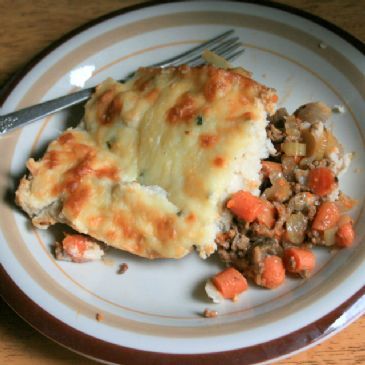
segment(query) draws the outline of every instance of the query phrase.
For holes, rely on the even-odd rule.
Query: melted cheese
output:
[[[243,188],[251,184],[250,190],[255,190],[260,182],[246,180],[237,170],[237,161],[253,159],[259,160],[266,152],[255,153],[255,148],[265,149],[265,138],[266,112],[272,112],[277,98],[273,91],[238,73],[209,66],[194,68],[184,67],[162,69],[141,69],[133,79],[124,84],[118,83],[110,79],[98,86],[95,93],[86,106],[83,124],[85,129],[68,130],[52,143],[41,161],[30,160],[27,165],[33,176],[31,180],[24,181],[18,191],[18,201],[29,214],[36,216],[55,201],[60,202],[59,215],[54,220],[68,223],[79,232],[88,234],[112,246],[149,258],[178,258],[184,256],[195,246],[204,258],[215,250],[215,239],[224,201],[232,191],[232,181],[238,181],[238,187]]]

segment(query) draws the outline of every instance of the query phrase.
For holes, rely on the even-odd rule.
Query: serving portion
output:
[[[39,228],[46,228],[58,222],[67,224],[79,233],[90,236],[69,235],[60,243],[56,243],[56,258],[79,262],[100,259],[104,253],[97,241],[146,258],[182,258],[195,247],[203,259],[218,250],[219,256],[229,268],[206,283],[206,293],[217,303],[220,298],[233,299],[247,288],[246,278],[265,288],[274,289],[283,284],[287,273],[309,278],[316,265],[311,246],[350,247],[355,237],[352,218],[344,213],[356,205],[354,201],[338,190],[338,176],[346,170],[351,158],[327,127],[332,110],[321,101],[300,106],[291,116],[283,107],[274,113],[277,98],[275,91],[252,80],[250,73],[243,68],[221,68],[211,64],[194,68],[184,65],[176,68],[142,68],[125,84],[109,79],[99,85],[85,109],[85,114],[78,128],[69,129],[52,142],[41,161],[30,160],[26,163],[31,175],[22,179],[16,194],[17,203],[32,217],[33,224]]]
[[[328,127],[332,113],[331,108],[321,102],[314,102],[300,106],[291,116],[283,107],[269,118],[270,122],[266,130],[274,149],[269,159],[262,161],[262,182],[260,187],[261,195],[257,197],[246,191],[236,192],[227,202],[227,208],[234,214],[235,218],[229,230],[218,236],[218,254],[226,264],[234,267],[253,280],[256,284],[272,290],[284,283],[286,274],[309,279],[316,265],[316,257],[311,248],[321,246],[333,250],[352,246],[355,236],[352,218],[347,214],[357,203],[339,190],[339,176],[345,173],[350,163],[352,153],[345,153],[342,146]],[[210,281],[206,287],[207,294],[215,301],[219,301],[220,296],[231,299],[245,290],[247,286],[240,284],[243,280],[238,273],[231,270],[218,275],[213,278],[215,289]]]
[[[234,192],[241,189],[257,194],[260,183],[260,160],[268,156],[268,142],[265,131],[267,112],[273,112],[277,97],[274,91],[254,81],[241,69],[224,70],[211,65],[194,68],[186,66],[164,69],[140,69],[133,79],[123,84],[108,80],[98,86],[95,93],[86,106],[85,115],[79,128],[68,130],[52,143],[41,161],[28,160],[27,167],[32,175],[23,178],[17,193],[17,202],[32,218],[33,225],[43,229],[57,222],[66,223],[78,231],[110,245],[147,258],[181,258],[196,247],[202,257],[207,257],[216,250],[215,238],[218,232],[229,226],[231,218],[223,208],[225,200]]]
[[[31,125],[1,140],[0,151],[2,156],[0,178],[2,196],[6,198],[0,206],[1,282],[1,293],[23,317],[47,336],[80,353],[109,362],[140,364],[163,361],[186,365],[199,361],[211,364],[239,360],[246,364],[267,361],[312,344],[355,318],[363,309],[362,302],[355,302],[363,293],[363,281],[365,246],[360,243],[365,232],[363,205],[364,128],[363,121],[365,96],[361,77],[363,56],[346,41],[310,21],[277,9],[251,3],[214,1],[163,4],[125,14],[114,15],[66,42],[45,58],[18,83],[3,106],[4,113],[72,92],[77,87],[105,85],[105,92],[112,88],[115,82],[102,83],[109,77],[117,79],[143,65],[169,58],[216,34],[232,28],[244,44],[245,54],[234,62],[254,72],[254,79],[277,90],[277,108],[286,107],[289,115],[277,122],[257,119],[263,137],[256,144],[265,147],[254,168],[247,168],[233,176],[258,176],[255,188],[241,184],[223,185],[216,207],[209,206],[214,215],[210,242],[204,242],[199,251],[208,256],[212,243],[217,245],[217,252],[202,260],[190,243],[182,246],[186,255],[179,260],[156,258],[156,248],[166,255],[154,226],[132,221],[126,248],[138,251],[135,231],[149,237],[144,254],[154,256],[153,260],[102,244],[103,237],[93,238],[87,234],[99,223],[85,218],[92,214],[107,216],[111,223],[114,209],[122,209],[128,217],[131,206],[117,206],[110,193],[113,185],[135,188],[146,198],[146,190],[151,190],[151,197],[176,207],[173,217],[187,227],[183,220],[194,207],[188,200],[185,215],[164,184],[166,167],[157,161],[161,174],[161,182],[156,183],[155,157],[147,159],[152,175],[138,171],[135,181],[123,180],[129,167],[119,168],[121,158],[115,153],[120,145],[107,134],[119,134],[124,121],[99,124],[98,109],[105,123],[120,106],[117,101],[105,110],[97,97],[88,107],[90,124],[86,125],[86,116],[77,128],[84,111],[76,108]],[[329,196],[318,196],[303,180],[300,193],[295,190],[296,176],[286,176],[287,162],[294,161],[293,168],[310,172],[316,167],[330,168],[336,178],[340,175],[329,165],[302,166],[309,156],[290,156],[291,150],[303,154],[303,144],[310,145],[312,123],[297,119],[299,127],[310,124],[309,136],[300,128],[300,138],[295,141],[284,140],[291,132],[292,115],[299,105],[319,100],[330,106],[343,105],[345,113],[334,113],[324,125],[339,139],[346,152],[354,152],[350,167],[334,184],[331,173]],[[318,230],[318,242],[308,245],[313,223],[306,208],[289,211],[294,203],[288,204],[299,193],[315,195],[315,215],[323,202],[336,203],[337,187],[359,202],[350,213],[356,223],[356,240],[348,250],[337,250],[337,243],[329,248],[312,248],[321,241],[325,231]],[[264,201],[275,227],[280,219],[278,207],[284,207],[289,215],[278,243],[283,251],[293,248],[312,252],[316,260],[315,268],[307,279],[313,261],[289,255],[290,270],[299,269],[299,273],[286,275],[285,283],[271,291],[254,284],[266,277],[261,270],[263,262],[280,262],[288,274],[285,257],[281,252],[265,250],[276,237],[263,237],[257,261],[251,254],[257,245],[252,238],[274,230],[259,222],[260,214],[252,220],[233,211],[232,202],[243,193],[255,203]],[[230,265],[228,278],[236,277],[239,268],[239,287],[246,290],[243,295],[213,305],[203,289],[206,282],[226,267],[220,256]],[[25,183],[23,205],[29,202],[29,212],[36,223],[44,208],[45,225],[58,221],[74,224],[77,232],[63,224],[53,224],[47,229],[35,229],[25,214],[15,207],[13,195],[29,157],[35,158]],[[190,164],[199,156],[204,164],[202,174],[224,171],[206,163],[221,152],[213,148],[195,148]],[[194,128],[191,141],[197,146],[197,135],[215,121],[199,117],[176,124],[182,133],[190,123]],[[89,186],[94,193],[79,214],[69,199],[79,188]],[[278,182],[288,181],[290,197],[281,203]],[[39,176],[48,177],[55,188],[53,195],[37,176],[37,168]],[[261,165],[264,160],[268,167],[279,167],[283,175],[264,172]],[[137,91],[137,98],[148,112],[156,106],[142,100],[143,91]],[[212,280],[223,292],[226,274]],[[321,137],[312,141],[323,150],[328,141]],[[283,238],[298,240],[303,236],[304,222],[306,226],[302,243],[284,242]],[[175,130],[165,120],[163,136]],[[275,142],[269,132],[285,136],[282,141]],[[93,152],[80,165],[85,149]],[[104,223],[98,230],[104,237],[108,224]],[[144,140],[157,139],[154,129]],[[186,179],[181,168],[181,175],[171,186]],[[123,106],[130,105],[133,95],[131,91]],[[123,225],[112,225],[124,236]],[[140,136],[140,128],[125,130]],[[192,191],[202,192],[199,186],[191,185]],[[106,105],[109,97],[115,99],[112,92],[105,95]],[[37,181],[40,188],[33,192],[32,186]],[[79,265],[65,260],[88,262]],[[261,204],[253,204],[259,211],[263,212]],[[248,240],[248,249],[239,243]],[[286,233],[287,224],[295,229]],[[145,120],[136,118],[140,127]],[[231,180],[231,170],[224,166]],[[151,216],[141,218],[148,223]],[[45,200],[39,198],[43,189]],[[189,152],[186,147],[180,157]]]

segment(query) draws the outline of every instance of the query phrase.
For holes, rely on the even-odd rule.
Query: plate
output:
[[[330,105],[343,105],[346,112],[333,115],[332,126],[347,152],[354,152],[351,168],[340,180],[341,188],[360,202],[354,212],[356,221],[357,241],[351,249],[339,251],[315,250],[319,265],[310,281],[289,279],[284,286],[272,291],[252,287],[235,303],[227,301],[216,306],[208,302],[203,289],[205,280],[222,268],[214,256],[205,261],[192,254],[181,260],[160,260],[150,261],[110,249],[104,261],[81,264],[54,261],[52,246],[61,229],[36,230],[13,203],[15,186],[24,173],[27,157],[41,157],[48,142],[69,126],[77,124],[82,115],[82,106],[49,117],[0,139],[0,188],[3,199],[0,208],[1,294],[17,313],[41,332],[64,346],[94,359],[112,363],[135,364],[153,363],[194,364],[252,364],[270,361],[308,347],[339,330],[363,313],[365,306],[364,292],[365,246],[360,244],[365,235],[365,215],[363,210],[365,151],[365,70],[364,45],[347,34],[317,18],[283,7],[246,2],[205,1],[156,4],[124,10],[102,18],[60,43],[29,68],[8,90],[1,109],[4,113],[72,92],[81,87],[93,86],[108,77],[119,79],[139,66],[157,62],[232,28],[244,44],[246,51],[234,64],[253,71],[255,79],[278,90],[279,106],[286,106],[290,112],[305,102],[321,100]],[[204,308],[216,309],[220,315],[215,318],[203,318]],[[118,266],[124,262],[130,267],[124,275],[117,275]]]

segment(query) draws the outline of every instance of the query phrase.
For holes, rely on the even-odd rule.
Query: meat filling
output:
[[[230,229],[217,237],[218,253],[224,263],[237,269],[257,284],[269,288],[273,288],[281,284],[286,271],[307,278],[313,269],[315,257],[311,251],[312,246],[343,247],[351,246],[354,237],[352,219],[346,214],[356,202],[338,190],[338,175],[347,167],[345,161],[349,159],[344,154],[342,147],[329,129],[324,124],[330,116],[327,105],[320,102],[305,105],[299,108],[291,116],[283,107],[268,119],[267,134],[277,152],[261,163],[263,180],[260,189],[261,193],[259,197],[248,196],[248,192],[236,192],[226,204],[234,216]],[[276,272],[277,282],[271,282],[265,278],[270,266]]]

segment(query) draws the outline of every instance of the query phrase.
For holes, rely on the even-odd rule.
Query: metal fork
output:
[[[31,123],[46,116],[80,103],[88,99],[94,91],[93,87],[51,100],[4,115],[0,116],[0,135],[3,135],[15,129]],[[187,64],[191,66],[197,66],[205,62],[201,56],[203,50],[208,49],[225,58],[231,61],[243,53],[242,44],[238,41],[238,37],[228,38],[235,30],[229,30],[193,48],[178,55],[158,63],[154,64],[148,67],[160,67],[177,66],[183,64]],[[131,72],[122,82],[135,75]]]

